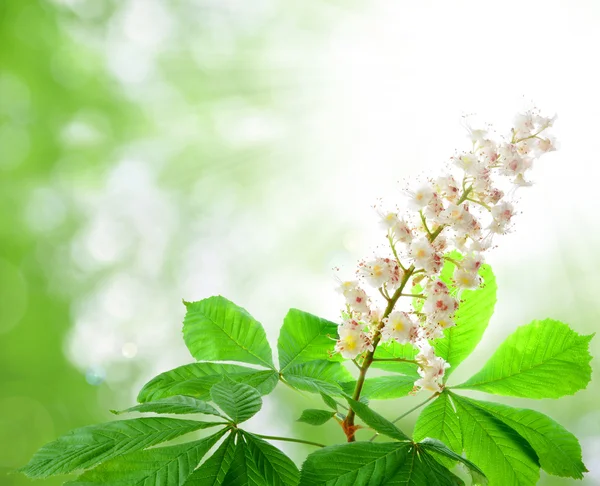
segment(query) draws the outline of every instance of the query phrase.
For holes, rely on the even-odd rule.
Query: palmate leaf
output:
[[[481,370],[464,383],[454,388],[464,388],[502,395],[532,398],[556,398],[566,395],[571,395],[587,386],[591,377],[590,356],[588,348],[592,335],[582,336],[571,330],[566,324],[550,319],[535,321],[519,328],[503,342],[494,354]]]
[[[234,423],[239,424],[249,419],[261,410],[262,404],[262,400],[260,394],[251,386],[241,383],[237,383],[226,377],[223,381],[214,385],[210,391],[213,402],[231,418]]]
[[[70,486],[83,486],[95,484],[117,486],[182,486],[187,480],[203,457],[226,432],[223,430],[209,437],[196,441],[168,447],[161,447],[125,455],[102,464],[91,470],[84,473],[74,481],[66,483]]]
[[[426,438],[436,438],[445,444],[453,451],[458,454],[462,453],[462,435],[458,416],[455,412],[453,406],[447,393],[442,393],[439,397],[422,410],[416,422],[413,437],[415,440],[420,441]],[[455,461],[442,457],[439,461],[447,467],[452,467]]]
[[[222,380],[224,375],[237,382],[245,383],[255,388],[263,395],[269,394],[276,387],[279,376],[275,370],[259,370],[237,365],[213,363],[191,363],[160,374],[151,380],[143,387],[138,396],[138,401],[143,403],[158,400],[177,395],[185,395],[192,396],[201,400],[209,400],[211,387]]]
[[[136,412],[149,412],[161,414],[207,414],[221,417],[221,414],[216,409],[206,402],[192,397],[177,395],[153,402],[145,403],[132,407],[122,411],[112,411],[112,413],[117,414]]]
[[[343,365],[337,362],[332,362],[325,360],[316,360],[290,367],[282,375],[288,384],[297,389],[314,393],[323,393],[327,395],[340,396],[343,392],[340,383],[351,381],[353,377]]]
[[[363,403],[357,401],[348,396],[346,396],[347,401],[358,417],[370,427],[377,432],[385,435],[399,441],[410,441],[410,438],[399,429],[392,423]]]
[[[436,460],[422,448],[419,450],[415,445],[409,450],[405,460],[401,467],[397,470],[393,478],[385,483],[386,486],[464,486],[464,482]]]
[[[305,312],[295,309],[290,309],[284,320],[278,340],[278,347],[280,370],[282,372],[295,365],[315,360],[326,359],[334,349],[338,326],[334,323]],[[331,359],[337,361],[342,360],[341,355],[337,354]]]
[[[468,459],[480,467],[492,484],[500,484],[526,486],[535,485],[539,478],[539,464],[537,456],[528,442],[513,429],[484,410],[474,405],[470,400],[455,394],[449,394],[456,407],[462,434],[463,446]]]
[[[479,272],[484,281],[483,287],[475,290],[464,290],[460,295],[461,302],[454,318],[456,325],[444,331],[444,337],[432,342],[436,355],[445,359],[451,366],[446,370],[445,381],[459,364],[470,355],[480,341],[493,313],[496,300],[497,287],[494,275],[489,265],[482,265]],[[455,266],[452,262],[446,261],[440,278],[452,288],[451,277],[454,271]]]
[[[395,473],[405,460],[412,444],[396,442],[388,443],[362,442],[355,442],[326,447],[310,454],[304,463],[301,472],[300,486],[326,486],[383,485],[393,478]]]
[[[185,302],[187,310],[183,326],[184,340],[192,355],[197,359],[203,361],[238,361],[255,364],[262,365],[268,368],[273,368],[272,354],[262,325],[251,316],[247,311],[221,296],[216,296],[193,303]]]
[[[300,417],[297,421],[305,423],[316,426],[322,425],[332,419],[336,412],[326,410],[314,409],[305,409],[302,413]]]
[[[583,473],[588,471],[582,461],[582,452],[577,438],[563,427],[549,417],[539,412],[526,409],[515,408],[500,404],[463,398],[475,407],[481,408],[513,429],[527,441],[537,454],[541,467],[550,474],[578,479],[583,478]]]
[[[234,458],[230,468],[222,484],[229,486],[294,486],[298,484],[299,478],[299,471],[293,462],[281,451],[267,442],[253,434],[239,430]]]
[[[378,443],[374,442],[354,442],[326,447],[309,455],[302,466],[300,486],[390,486],[459,486],[464,484],[460,479],[434,460],[432,456],[418,444],[407,442]]]
[[[214,454],[210,457],[199,467],[195,471],[185,482],[185,486],[219,486],[225,484],[224,480],[234,459],[235,447],[235,433],[230,433]]]
[[[171,440],[182,435],[201,429],[218,425],[218,423],[203,422],[157,417],[148,417],[129,420],[116,421],[103,424],[88,426],[74,430],[41,448],[33,457],[29,463],[24,467],[20,471],[33,478],[42,478],[57,474],[65,474],[76,470],[89,468],[99,463],[121,455],[131,453],[159,443]]]
[[[488,481],[485,475],[481,469],[473,463],[451,450],[442,442],[436,439],[426,438],[418,444],[424,449],[432,453],[437,460],[440,457],[448,458],[455,462],[459,462],[466,466],[467,469],[471,475],[473,485],[487,486]]]

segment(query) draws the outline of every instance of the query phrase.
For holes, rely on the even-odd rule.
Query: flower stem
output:
[[[373,351],[369,351],[366,355],[363,362],[352,398],[358,402],[366,377],[367,372],[374,358],[374,354],[381,338],[381,330],[385,324],[384,321],[393,310],[396,303],[400,297],[412,274],[415,269],[414,265],[412,265],[405,273],[399,287],[389,300],[380,323],[376,329],[373,340]],[[349,443],[355,441],[355,427],[354,423],[355,413],[351,407],[343,424]]]
[[[311,445],[319,447],[326,447],[326,445],[314,442],[304,440],[300,439],[291,438],[275,436],[271,436],[259,434],[252,434],[261,438],[266,439],[279,441],[283,441],[299,443],[304,444]]]
[[[374,355],[381,338],[381,331],[385,323],[385,319],[390,315],[408,282],[416,269],[414,263],[405,272],[398,288],[388,300],[388,303],[380,322],[375,330],[372,342],[373,350],[366,353],[358,377],[352,399],[358,402],[362,391],[368,370],[374,360]],[[355,411],[350,407],[347,417],[342,423],[342,427],[347,437],[348,442],[353,442],[356,440],[355,435],[357,428],[354,423],[355,417]],[[430,233],[425,221],[424,226],[429,234],[429,240],[431,244],[443,230],[447,225],[440,225],[434,232]],[[464,192],[456,204],[461,205],[469,196],[473,189],[473,186],[465,187],[465,181],[463,181]],[[426,401],[396,419],[396,421],[415,410],[437,395],[434,395]],[[421,210],[421,217],[425,219]]]

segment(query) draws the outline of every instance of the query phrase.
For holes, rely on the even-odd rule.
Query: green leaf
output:
[[[370,427],[377,432],[388,436],[399,441],[410,441],[410,438],[406,435],[392,423],[363,403],[357,401],[348,396],[345,396],[348,402],[358,417],[359,417]]]
[[[289,385],[297,389],[315,393],[324,393],[328,395],[338,396],[343,393],[339,384],[354,379],[348,371],[343,365],[337,362],[332,362],[324,360],[316,360],[290,367],[283,373],[283,377]]]
[[[290,309],[284,320],[280,333],[278,341],[279,364],[282,372],[292,366],[310,361],[323,359],[342,360],[341,356],[337,354],[332,358],[328,358],[334,349],[338,326],[334,323],[305,312],[295,309]]]
[[[262,400],[260,395],[257,390],[250,386],[242,383],[237,383],[227,378],[220,382],[214,385],[210,391],[213,402],[217,404],[232,420],[236,424],[242,423],[256,414],[262,408]]]
[[[450,396],[456,407],[463,439],[463,446],[468,458],[482,469],[489,480],[491,484],[513,484],[522,486],[535,485],[539,478],[539,464],[536,454],[527,441],[511,428],[484,410],[472,404],[470,400],[452,393]]]
[[[297,485],[299,480],[299,471],[293,461],[277,448],[259,437],[246,431],[242,431],[246,446],[247,455],[252,459],[254,466],[248,473],[249,479],[258,485],[289,486]]]
[[[317,426],[322,425],[330,420],[334,416],[336,412],[326,411],[328,410],[310,409],[305,409],[302,413],[300,418],[296,421],[306,423]]]
[[[258,486],[249,482],[248,473],[248,469],[253,466],[253,462],[247,453],[247,447],[242,435],[238,432],[236,435],[236,443],[234,453],[234,457],[229,469],[224,479],[223,484],[230,486]]]
[[[592,335],[582,336],[573,331],[565,324],[554,320],[547,319],[542,321],[537,320],[519,328],[503,342],[494,354],[481,370],[464,383],[454,388],[466,388],[501,395],[534,398],[556,398],[566,395],[571,395],[587,386],[591,378],[590,356],[588,348]]]
[[[140,404],[122,411],[111,411],[115,414],[120,414],[134,412],[151,412],[161,414],[205,414],[217,416],[222,416],[216,409],[206,402],[192,397],[179,395],[152,402]]]
[[[446,360],[450,365],[445,374],[444,381],[446,381],[459,364],[470,355],[480,341],[493,313],[496,300],[497,287],[494,275],[489,265],[482,265],[479,272],[484,281],[483,287],[475,290],[463,290],[460,295],[461,302],[459,308],[455,314],[455,326],[444,331],[444,337],[432,342],[436,355]],[[453,287],[451,279],[455,267],[453,263],[446,261],[442,275],[442,280],[452,288]]]
[[[486,411],[513,429],[527,441],[535,451],[539,459],[542,468],[550,474],[578,479],[583,478],[583,473],[588,471],[582,461],[581,447],[576,437],[548,416],[533,410],[515,408],[500,404],[463,398],[472,405]]]
[[[85,486],[91,484],[97,484],[115,486],[182,486],[187,480],[203,457],[223,435],[226,431],[221,431],[216,434],[201,440],[168,447],[161,447],[125,455],[104,463],[93,469],[84,473],[74,481],[66,483],[71,486]]]
[[[396,472],[406,459],[408,452],[413,445],[407,442],[403,443],[396,442],[388,443],[364,442],[354,442],[326,447],[312,453],[308,456],[302,467],[301,473],[300,486],[350,486],[387,485],[391,479],[395,477]]]
[[[372,378],[367,378],[364,383],[361,395],[369,399],[392,399],[406,396],[414,389],[414,382],[417,378],[413,376],[399,375],[394,376],[384,376]],[[348,393],[352,393],[356,385],[356,381],[342,383],[342,388]]]
[[[422,410],[417,420],[413,434],[414,440],[420,441],[426,438],[434,438],[440,440],[456,453],[461,454],[463,449],[462,440],[462,435],[458,418],[447,392],[444,392]],[[454,461],[443,458],[437,460],[449,469],[454,465]]]
[[[452,473],[445,467],[434,459],[431,455],[421,448],[420,444],[411,444],[406,458],[404,462],[396,472],[394,478],[384,484],[387,486],[464,486],[464,482]]]
[[[473,463],[451,450],[442,442],[436,439],[426,438],[418,444],[424,449],[434,453],[434,455],[441,455],[451,459],[451,460],[460,462],[466,466],[472,478],[472,483],[475,485],[480,485],[485,486],[488,484],[488,480],[482,470]]]
[[[206,363],[202,362],[184,365],[156,376],[143,387],[138,396],[138,402],[147,402],[154,401],[177,395],[187,395],[195,397],[201,400],[209,400],[211,387],[222,380],[225,375],[234,381],[244,383],[254,387],[263,395],[269,394],[275,388],[279,377],[277,372],[272,370],[258,370],[242,366],[229,364]]]
[[[251,316],[247,311],[221,296],[217,296],[191,303],[185,302],[187,310],[183,326],[184,340],[191,353],[197,360],[206,361],[240,361],[273,368],[272,354],[262,325]]]
[[[320,393],[321,396],[325,404],[331,408],[336,411],[338,410],[336,401],[331,397],[328,395],[324,393]]]
[[[168,441],[185,434],[219,424],[159,417],[147,417],[137,419],[117,421],[96,425],[88,426],[74,430],[41,448],[26,466],[19,470],[31,478],[44,478],[52,475],[69,473],[76,470],[89,468],[99,463],[121,455],[137,451],[162,442]]]
[[[185,484],[187,486],[218,486],[226,484],[224,480],[234,459],[235,447],[235,434],[231,432],[214,454],[210,457],[199,467],[195,471],[188,479]]]
[[[230,486],[294,486],[298,484],[299,478],[299,471],[293,462],[281,451],[267,442],[252,434],[240,430],[238,436],[234,460],[229,471],[226,476],[223,484]]]

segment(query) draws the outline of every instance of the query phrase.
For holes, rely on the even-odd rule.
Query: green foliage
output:
[[[247,311],[221,296],[216,296],[193,303],[185,302],[187,310],[183,325],[184,340],[190,352],[197,360],[206,361],[214,360],[219,361],[239,361],[247,363],[262,365],[269,368],[274,368],[272,354],[262,325],[251,316]]]
[[[411,439],[406,435],[392,423],[370,408],[365,404],[355,400],[347,396],[346,398],[351,407],[358,416],[370,427],[375,431],[399,441],[408,441]]]
[[[310,361],[323,359],[332,354],[337,334],[337,324],[296,309],[291,309],[286,316],[279,336],[278,343],[279,363],[281,373],[293,366]],[[341,360],[341,356],[337,355],[333,359],[337,361]]]
[[[464,383],[456,388],[467,388],[502,395],[532,398],[556,398],[566,395],[571,395],[587,386],[591,378],[590,356],[588,348],[592,335],[582,336],[571,330],[566,324],[550,319],[535,321],[527,325],[519,327],[512,335],[507,338],[481,370]]]
[[[202,486],[218,486],[224,484],[225,477],[233,461],[235,452],[235,433],[230,433],[213,455],[209,458],[199,467],[195,471],[188,479],[185,484],[187,486],[204,485]]]
[[[435,460],[421,445],[408,442],[377,443],[369,442],[356,442],[327,447],[309,455],[302,467],[300,486],[352,486],[359,485],[450,486],[463,485],[463,482]]]
[[[539,478],[539,465],[537,457],[530,445],[514,430],[474,404],[470,400],[453,394],[452,399],[457,409],[463,441],[463,447],[469,459],[482,467],[487,477],[495,484],[535,485]]]
[[[398,468],[406,459],[410,444],[397,442],[389,443],[356,442],[340,445],[330,446],[314,452],[308,456],[302,467],[300,486],[315,486],[319,485],[330,486],[381,485],[393,478]]]
[[[469,399],[471,403],[487,412],[513,429],[529,443],[536,453],[542,469],[551,474],[559,476],[581,479],[587,470],[582,462],[582,455],[581,448],[575,436],[549,417],[541,413],[532,410],[515,408],[500,404],[480,401]]]
[[[24,467],[20,471],[33,478],[44,478],[52,475],[68,473],[80,469],[86,469],[121,455],[131,453],[162,442],[168,441],[185,434],[201,429],[218,425],[217,423],[201,422],[157,417],[108,422],[110,423],[88,426],[74,430],[41,448],[33,457],[29,463]]]
[[[255,388],[263,395],[269,394],[275,387],[278,381],[278,373],[273,370],[257,370],[252,368],[236,365],[204,362],[185,365],[163,373],[153,378],[143,387],[138,396],[138,402],[146,402],[160,400],[168,397],[180,395],[192,396],[202,400],[209,400],[211,387],[222,380],[225,375],[233,381],[247,384]]]
[[[462,436],[458,416],[455,412],[448,393],[442,393],[439,397],[422,410],[415,425],[415,429],[413,435],[414,439],[418,441],[428,438],[434,438],[438,439],[452,450],[459,453],[462,452]],[[453,465],[454,461],[443,458],[439,461],[449,467]]]
[[[420,442],[423,449],[433,453],[434,457],[444,456],[451,459],[453,461],[459,462],[466,466],[467,469],[471,475],[473,485],[480,485],[484,486],[488,484],[488,481],[484,473],[475,464],[452,451],[442,442],[435,439],[427,438]]]
[[[206,402],[192,397],[176,395],[174,396],[148,403],[144,403],[127,409],[122,411],[112,411],[115,415],[134,412],[150,412],[160,414],[205,414],[217,416],[222,416],[216,409]]]
[[[197,359],[234,360],[269,367],[264,369],[225,363],[198,362],[172,369],[150,380],[139,393],[140,404],[117,413],[204,414],[221,418],[222,422],[206,422],[164,418],[141,418],[80,428],[41,448],[21,471],[33,478],[88,469],[69,485],[82,486],[87,484],[157,486],[231,485],[235,486],[292,485],[348,485],[459,486],[465,483],[449,470],[461,463],[471,475],[473,485],[501,484],[525,486],[536,484],[542,467],[549,474],[580,479],[586,471],[577,439],[556,422],[541,413],[462,397],[446,386],[422,411],[414,429],[414,440],[367,404],[367,399],[391,399],[409,394],[418,376],[414,359],[417,351],[413,346],[389,343],[378,346],[375,355],[377,365],[395,374],[365,379],[364,373],[356,380],[343,364],[329,357],[336,329],[333,323],[294,309],[285,317],[278,343],[281,371],[272,368],[271,352],[261,326],[243,309],[219,296],[188,305],[184,328],[186,342]],[[555,397],[573,393],[586,386],[590,378],[589,336],[580,336],[559,321],[545,320],[521,327],[504,342],[480,372],[458,387],[532,398]],[[298,390],[318,393],[330,410],[306,408],[298,421],[319,427],[335,417],[348,418],[337,410],[341,396],[365,426],[352,424],[343,431],[353,438],[355,429],[367,427],[395,442],[353,442],[325,447],[308,455],[301,472],[285,454],[262,438],[237,426],[261,411],[262,396],[271,392],[279,380]],[[464,293],[459,324],[436,343],[438,353],[456,366],[471,352],[482,336],[495,302],[495,283],[490,269],[482,269],[487,288]],[[150,448],[188,433],[221,425],[219,432],[202,439],[177,445]],[[262,436],[270,439],[294,441],[317,446],[321,445],[291,438]],[[351,397],[360,379],[361,391],[358,401]],[[448,279],[453,270],[446,265],[442,277]],[[215,452],[200,464],[210,449]]]
[[[78,477],[75,481],[66,483],[71,486],[81,486],[97,484],[116,486],[139,486],[151,484],[155,486],[183,486],[203,457],[215,444],[223,434],[222,430],[216,434],[200,440],[174,446],[156,448],[125,455],[104,463]]]
[[[259,392],[251,386],[241,383],[237,383],[225,377],[221,382],[214,385],[210,391],[213,402],[230,417],[235,424],[241,423],[253,417],[262,408],[262,400]]]
[[[336,396],[341,395],[343,391],[340,384],[352,380],[352,376],[342,364],[325,360],[315,360],[288,368],[282,375],[288,384],[297,389],[310,392]]]
[[[338,410],[338,405],[334,399],[330,396],[324,393],[320,393],[324,403],[329,407],[336,411]]]
[[[335,412],[325,410],[315,409],[307,409],[302,412],[301,417],[296,421],[305,423],[317,426],[322,425],[328,421],[335,416]]]
[[[429,437],[438,439],[458,455],[464,451],[469,459],[479,466],[491,480],[511,484],[534,485],[538,480],[540,467],[550,474],[578,479],[582,478],[586,469],[581,460],[581,449],[576,438],[552,419],[536,411],[469,399],[445,390],[437,399],[423,410],[415,426],[414,439]],[[563,323],[546,319],[522,326],[503,343],[482,370],[457,388],[469,388],[501,394],[533,398],[556,397],[572,393],[586,386],[590,378],[588,345],[592,336],[580,336]]]
[[[240,430],[237,441],[234,459],[223,483],[229,486],[262,486],[266,485],[281,486],[294,486],[298,484],[299,478],[299,470],[292,461],[278,449],[257,436]]]

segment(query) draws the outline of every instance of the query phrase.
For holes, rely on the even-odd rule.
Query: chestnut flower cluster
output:
[[[555,138],[546,132],[556,118],[547,118],[532,110],[517,116],[509,137],[496,140],[487,131],[468,128],[468,135],[472,143],[472,149],[453,156],[446,173],[412,190],[405,191],[408,199],[406,214],[380,211],[382,229],[387,232],[390,253],[359,262],[355,280],[341,282],[339,289],[346,301],[335,349],[345,358],[355,360],[359,366],[370,365],[377,344],[392,341],[402,344],[410,343],[418,352],[415,359],[420,377],[415,383],[415,392],[422,389],[440,393],[445,372],[449,364],[436,355],[430,342],[443,336],[444,330],[455,326],[454,316],[460,304],[461,289],[475,289],[483,285],[479,270],[484,261],[484,253],[491,248],[496,235],[510,231],[515,211],[513,198],[516,188],[531,185],[526,176],[536,158],[555,149]],[[457,250],[463,257],[451,260],[456,264],[452,289],[438,278],[450,250]],[[414,293],[417,283],[422,291]]]

